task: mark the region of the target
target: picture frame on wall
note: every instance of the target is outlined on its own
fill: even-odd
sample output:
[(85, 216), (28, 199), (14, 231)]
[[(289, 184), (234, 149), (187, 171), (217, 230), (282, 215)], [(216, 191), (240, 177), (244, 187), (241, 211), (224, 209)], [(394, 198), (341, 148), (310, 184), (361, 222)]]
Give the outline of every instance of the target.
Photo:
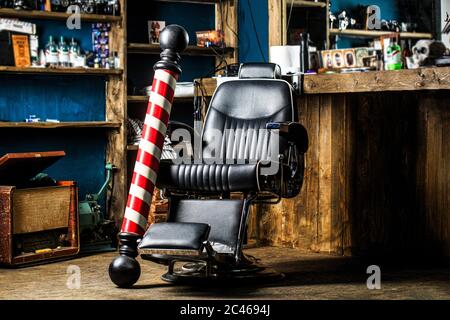
[(149, 41), (150, 44), (159, 44), (159, 39), (161, 31), (165, 28), (166, 24), (166, 22), (165, 21), (155, 20), (152, 20), (148, 21)]

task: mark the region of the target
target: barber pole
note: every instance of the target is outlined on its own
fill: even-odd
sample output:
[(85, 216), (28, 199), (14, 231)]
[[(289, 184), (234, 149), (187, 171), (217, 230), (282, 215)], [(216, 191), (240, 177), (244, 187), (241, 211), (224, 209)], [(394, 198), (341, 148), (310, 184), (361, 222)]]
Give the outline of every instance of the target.
[(159, 164), (171, 111), (177, 81), (181, 73), (181, 69), (178, 63), (180, 59), (180, 53), (188, 46), (189, 38), (185, 29), (177, 25), (169, 25), (160, 33), (161, 55), (161, 60), (156, 63), (154, 67), (155, 72), (141, 139), (139, 146), (127, 203), (121, 230), (119, 235), (120, 245), (119, 251), (120, 255), (111, 262), (109, 269), (110, 278), (119, 287), (130, 287), (140, 278), (140, 267), (135, 258), (138, 254), (137, 245), (139, 240), (145, 233), (153, 194), (159, 170)]
[(121, 232), (138, 234), (142, 236), (145, 232), (153, 193), (159, 169), (159, 163), (162, 151), (174, 97), (174, 93), (179, 74), (173, 72), (168, 70), (158, 69), (155, 73), (145, 119), (135, 165), (126, 208), (122, 226)]

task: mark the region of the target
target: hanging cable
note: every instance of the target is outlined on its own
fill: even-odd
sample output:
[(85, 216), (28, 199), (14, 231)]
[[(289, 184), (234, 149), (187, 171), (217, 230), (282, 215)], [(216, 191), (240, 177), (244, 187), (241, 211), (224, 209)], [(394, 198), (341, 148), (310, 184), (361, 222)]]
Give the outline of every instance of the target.
[(226, 10), (225, 17), (225, 23), (227, 27), (235, 36), (238, 41), (239, 41), (239, 36), (237, 32), (233, 29), (229, 23), (228, 19), (229, 15), (228, 16), (229, 12), (229, 6), (225, 6)]
[(289, 30), (290, 23), (293, 10), (294, 0), (291, 0), (290, 10), (289, 13), (287, 25), (286, 30)]
[(264, 62), (267, 62), (267, 60), (264, 54), (262, 47), (257, 30), (252, 8), (251, 3), (250, 5), (250, 0), (247, 0), (248, 7), (250, 12), (251, 19), (253, 27), (257, 41), (260, 53), (262, 57)]

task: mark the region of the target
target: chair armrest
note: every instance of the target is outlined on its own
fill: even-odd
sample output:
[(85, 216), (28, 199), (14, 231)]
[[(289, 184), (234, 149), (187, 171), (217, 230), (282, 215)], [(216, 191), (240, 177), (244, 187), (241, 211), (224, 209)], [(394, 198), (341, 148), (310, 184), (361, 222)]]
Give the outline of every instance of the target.
[(308, 149), (309, 144), (308, 135), (306, 130), (303, 125), (297, 122), (270, 122), (266, 124), (266, 130), (279, 130), (279, 134), (290, 142), (294, 142), (296, 145), (300, 153), (305, 153)]

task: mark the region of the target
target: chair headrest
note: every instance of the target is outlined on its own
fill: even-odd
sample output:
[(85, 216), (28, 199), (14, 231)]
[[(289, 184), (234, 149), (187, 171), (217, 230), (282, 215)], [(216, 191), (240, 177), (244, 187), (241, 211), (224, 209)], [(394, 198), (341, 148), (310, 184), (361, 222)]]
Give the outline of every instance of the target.
[(272, 63), (245, 63), (241, 64), (239, 72), (239, 79), (256, 79), (260, 78), (265, 79), (281, 79), (281, 69), (279, 65)]

